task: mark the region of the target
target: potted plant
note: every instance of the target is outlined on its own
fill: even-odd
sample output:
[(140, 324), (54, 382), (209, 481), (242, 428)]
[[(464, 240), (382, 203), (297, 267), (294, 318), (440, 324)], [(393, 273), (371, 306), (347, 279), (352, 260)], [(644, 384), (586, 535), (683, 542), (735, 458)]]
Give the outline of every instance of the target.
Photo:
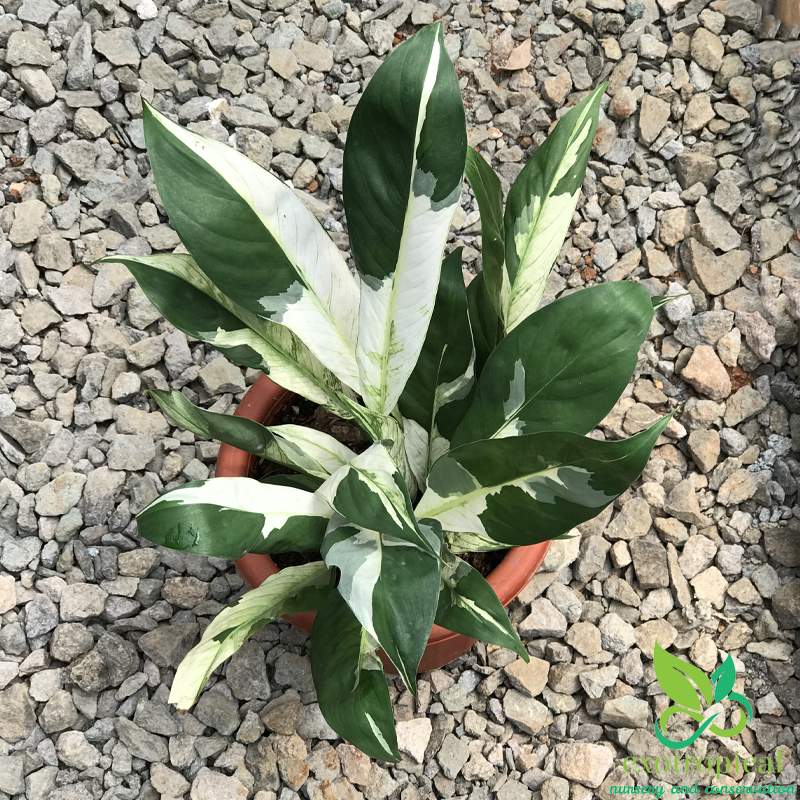
[[(268, 578), (222, 611), (178, 669), (169, 698), (184, 710), (192, 705), (213, 670), (261, 626), (285, 614), (317, 612), (311, 633), (312, 671), (321, 710), (333, 729), (374, 758), (397, 760), (397, 745), (380, 648), (414, 694), (417, 671), (433, 626), (503, 646), (529, 658), (491, 584), (458, 553), (513, 548), (505, 572), (517, 572), (515, 595), (539, 564), (548, 542), (598, 514), (635, 481), (669, 418), (624, 441), (604, 441), (586, 436), (607, 415), (630, 380), (658, 301), (636, 282), (603, 284), (574, 293), (537, 310), (576, 206), (598, 118), (602, 86), (565, 114), (516, 179), (504, 209), (500, 183), (485, 160), (467, 147), (464, 112), (455, 71), (444, 47), (441, 25), (425, 27), (394, 50), (370, 81), (351, 119), (344, 158), (344, 203), (356, 274), (293, 190), (234, 150), (182, 128), (148, 105), (144, 110), (144, 131), (155, 180), (166, 211), (189, 254), (107, 257), (127, 265), (151, 301), (173, 325), (237, 362), (269, 374), (250, 389), (235, 417), (196, 408), (180, 391), (150, 392), (164, 412), (187, 429), (235, 448), (222, 456), (218, 478), (187, 483), (163, 494), (138, 515), (139, 531), (150, 541), (182, 551), (236, 559), (261, 555)], [(484, 270), (464, 289), (460, 249), (442, 257), (465, 173), (480, 205)], [(263, 425), (292, 392), (363, 428), (372, 443), (359, 454), (325, 432), (297, 425)], [(275, 462), (293, 471), (259, 480), (249, 476), (248, 454)], [(269, 566), (269, 553), (318, 552), (318, 559), (283, 569)]]

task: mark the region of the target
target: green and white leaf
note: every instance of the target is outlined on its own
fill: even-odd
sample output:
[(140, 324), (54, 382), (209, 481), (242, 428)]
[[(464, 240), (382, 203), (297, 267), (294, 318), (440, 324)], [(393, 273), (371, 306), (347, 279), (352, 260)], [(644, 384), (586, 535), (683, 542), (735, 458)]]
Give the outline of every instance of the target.
[(236, 652), (251, 635), (284, 614), (315, 610), (325, 606), (324, 601), (331, 591), (331, 571), (321, 561), (282, 569), (279, 573), (269, 576), (259, 587), (248, 592), (230, 604), (206, 627), (200, 642), (185, 657), (177, 670), (168, 701), (177, 705), (178, 710), (188, 710), (195, 702), (213, 671), (224, 661)]
[(332, 512), (328, 504), (311, 492), (286, 486), (270, 485), (245, 477), (219, 478), (202, 481), (193, 481), (166, 492), (151, 503), (136, 517), (140, 534), (156, 544), (194, 554), (224, 558), (237, 559), (248, 553), (273, 553), (319, 550)]
[(516, 545), (527, 545), (549, 540), (594, 517), (628, 488), (644, 468), (653, 446), (669, 420), (669, 415), (647, 430), (624, 441), (603, 442), (566, 432), (546, 432), (507, 438), (482, 440), (453, 449), (435, 464), (428, 478), (428, 487), (416, 509), (417, 516), (437, 518), (445, 530), (473, 533)]
[(419, 359), (399, 400), (399, 408), (402, 415), (406, 454), (418, 486), (423, 487), (431, 465), (450, 449), (450, 441), (458, 425), (470, 406), (475, 380), (475, 356), (468, 314), (466, 294), (461, 266), (461, 247), (444, 259), (434, 312)]
[(396, 48), (375, 73), (356, 107), (350, 123), (344, 157), (343, 190), (350, 242), (362, 285), (357, 358), (361, 371), (362, 395), (368, 408), (383, 414), (391, 414), (417, 360), (433, 310), (442, 256), (452, 218), (460, 200), (466, 148), (464, 112), (456, 73), (444, 46), (441, 24), (427, 26)]
[(328, 370), (288, 328), (252, 314), (225, 295), (208, 279), (188, 254), (161, 254), (152, 256), (109, 256), (99, 261), (123, 263), (131, 272), (150, 301), (174, 326), (189, 335), (211, 345), (233, 360), (264, 371), (278, 384), (301, 395), (341, 416), (349, 417), (350, 413), (338, 397), (346, 389), (334, 374)]
[(579, 434), (588, 433), (610, 412), (627, 385), (636, 366), (639, 349), (646, 336), (653, 317), (653, 309), (648, 292), (639, 284), (627, 281), (601, 284), (561, 298), (535, 312), (507, 334), (487, 360), (478, 382), (473, 402), (453, 437), (453, 447), (482, 439), (499, 438), (546, 431), (569, 431)]
[(335, 471), (354, 457), (355, 453), (330, 435), (308, 427), (296, 425), (283, 425), (267, 427), (245, 417), (216, 413), (195, 406), (180, 391), (148, 390), (148, 392), (168, 416), (184, 428), (200, 436), (216, 440), (282, 465), (325, 480)]
[(501, 549), (509, 549), (515, 546), (513, 543), (505, 542), (499, 542), (491, 538), (470, 532), (450, 531), (445, 530), (443, 536), (443, 540), (450, 551), (454, 553), (463, 553), (486, 552), (495, 551)]
[(476, 377), (480, 376), (487, 360), (503, 337), (503, 323), (489, 296), (485, 281), (484, 273), (480, 272), (470, 283), (467, 289), (468, 310), (476, 357)]
[(397, 669), (410, 691), (416, 695), (416, 671), (433, 625), (440, 583), (440, 567), (441, 530), (440, 526), (419, 525), (435, 556), (409, 540), (362, 527), (336, 515), (326, 533), (321, 552), (326, 564), (340, 569), (338, 591), (369, 636), (381, 646)]
[(503, 212), (503, 195), (500, 181), (490, 165), (483, 156), (472, 148), (467, 148), (465, 174), (477, 202), (481, 221), (482, 255), (482, 271), (488, 292), (495, 310), (499, 314), (502, 308), (502, 290), (505, 268), (505, 242)]
[(551, 271), (562, 247), (578, 200), (598, 121), (600, 100), (605, 88), (603, 83), (580, 103), (564, 115), (517, 177), (509, 192), (504, 217), (506, 270), (502, 295), (503, 314), (506, 332), (512, 330), (539, 307)]
[(677, 295), (673, 295), (653, 296), (651, 300), (654, 310), (661, 308), (669, 303), (682, 297), (691, 297), (688, 293)]
[(317, 496), (323, 499), (341, 516), (360, 527), (378, 531), (409, 542), (430, 554), (438, 557), (439, 549), (423, 532), (415, 517), (412, 502), (404, 480), (389, 452), (382, 442), (376, 442), (334, 473), (317, 491)]
[(464, 561), (443, 548), (442, 583), (435, 623), (449, 630), (510, 649), (516, 653), (527, 662), (529, 658), (527, 651), (513, 627), (505, 610), (491, 586), (480, 573)]
[(393, 711), (383, 666), (377, 654), (377, 643), (361, 625), (337, 591), (333, 591), (317, 615), (311, 634), (311, 668), (320, 708), (326, 720), (337, 733), (372, 758), (390, 761), (399, 761)]
[(416, 495), (417, 489), (416, 478), (410, 466), (405, 449), (405, 434), (400, 422), (392, 416), (374, 412), (341, 394), (339, 400), (347, 410), (348, 416), (352, 417), (366, 434), (374, 441), (381, 441), (388, 450), (394, 463), (398, 466), (405, 481), (410, 494)]
[(293, 331), (324, 365), (357, 393), (360, 389), (355, 350), (358, 323), (359, 291), (342, 255), (306, 205), (287, 185), (234, 149), (175, 124), (148, 104), (143, 104), (144, 133), (155, 182), (165, 208), (176, 231), (202, 271), (226, 295), (253, 314), (281, 324)]

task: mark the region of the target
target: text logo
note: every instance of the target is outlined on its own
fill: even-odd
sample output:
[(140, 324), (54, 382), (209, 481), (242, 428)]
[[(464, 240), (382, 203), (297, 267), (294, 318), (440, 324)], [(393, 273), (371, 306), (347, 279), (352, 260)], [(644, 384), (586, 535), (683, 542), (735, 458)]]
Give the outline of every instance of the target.
[[(731, 737), (741, 732), (753, 714), (750, 702), (742, 695), (733, 691), (736, 675), (735, 664), (729, 654), (722, 665), (713, 672), (710, 678), (699, 668), (667, 652), (656, 641), (654, 653), (654, 668), (659, 685), (675, 704), (667, 708), (654, 723), (655, 735), (662, 744), (672, 749), (680, 749), (690, 746), (709, 726), (711, 732), (721, 737)], [(706, 718), (703, 711), (701, 696), (709, 707), (727, 698), (739, 705), (739, 721), (733, 728), (725, 729), (713, 724), (720, 712), (713, 713)], [(674, 741), (665, 735), (667, 721), (678, 712), (686, 714), (698, 722), (700, 727), (689, 737), (682, 741)]]

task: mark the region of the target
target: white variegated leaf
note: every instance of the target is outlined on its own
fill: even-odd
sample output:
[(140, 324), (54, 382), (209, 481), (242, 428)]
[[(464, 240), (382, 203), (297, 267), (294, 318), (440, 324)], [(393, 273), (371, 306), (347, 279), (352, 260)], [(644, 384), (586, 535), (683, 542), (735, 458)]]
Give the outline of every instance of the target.
[(269, 553), (318, 550), (332, 512), (328, 504), (311, 492), (287, 486), (267, 485), (247, 477), (220, 478), (191, 482), (164, 493), (144, 509), (137, 517), (139, 532), (150, 541), (186, 552), (225, 558), (239, 558), (248, 553)]
[(423, 488), (431, 465), (449, 450), (452, 437), (470, 405), (475, 382), (475, 368), (476, 360), (461, 264), (461, 247), (444, 258), (434, 310), (423, 347), (416, 365), (400, 398), (398, 407), (402, 417), (407, 459), (419, 486)]
[(286, 613), (316, 610), (330, 585), (330, 569), (319, 561), (283, 569), (265, 580), (259, 587), (248, 592), (221, 611), (206, 628), (199, 644), (192, 649), (181, 663), (173, 680), (169, 701), (177, 705), (178, 710), (184, 711), (192, 707), (215, 668), (236, 652), (247, 639), (261, 628)]
[(390, 454), (382, 442), (376, 442), (363, 453), (358, 455), (336, 471), (317, 491), (317, 495), (325, 500), (336, 512), (349, 521), (366, 529), (376, 530), (410, 542), (431, 554), (436, 553), (436, 548), (423, 533), (415, 518), (411, 500), (404, 480)]
[(307, 474), (326, 479), (334, 472), (354, 458), (356, 454), (329, 434), (304, 426), (286, 424), (268, 428), (275, 438), (275, 446), (283, 457), (280, 463), (292, 462), (289, 465)]
[(399, 469), (408, 489), (410, 495), (416, 495), (418, 487), (417, 479), (411, 467), (405, 445), (405, 431), (400, 422), (392, 416), (377, 413), (359, 404), (343, 395), (338, 398), (342, 405), (347, 409), (348, 415), (352, 417), (366, 434), (374, 441), (381, 441), (387, 449), (393, 461)]
[(188, 334), (217, 348), (231, 359), (250, 367), (263, 369), (277, 384), (297, 393), (343, 417), (352, 416), (339, 397), (346, 389), (335, 375), (323, 366), (291, 330), (279, 324), (253, 314), (222, 293), (187, 254), (175, 253), (150, 256), (112, 256), (101, 261), (123, 263), (131, 271), (150, 300), (173, 325)]
[(425, 539), (436, 554), (430, 553), (407, 539), (361, 527), (337, 515), (332, 519), (323, 543), (322, 552), (326, 565), (340, 569), (338, 591), (365, 630), (385, 651), (412, 692), (416, 692), (416, 671), (432, 627), (440, 581), (441, 528), (423, 525)]
[(600, 98), (605, 88), (604, 83), (577, 106), (562, 117), (554, 129), (517, 178), (509, 193), (504, 217), (506, 266), (503, 276), (501, 298), (506, 331), (510, 331), (539, 307), (551, 271), (565, 239), (579, 195), (598, 120)]
[[(284, 183), (234, 149), (179, 126), (148, 105), (145, 109), (145, 133), (156, 183), (172, 223), (203, 272), (228, 296), (252, 313), (288, 327), (321, 362), (356, 392), (360, 390), (355, 350), (357, 335), (359, 290), (341, 254), (306, 205)], [(185, 170), (194, 170), (194, 180), (184, 187)], [(225, 222), (226, 208), (232, 224)]]
[(419, 356), (434, 305), (442, 256), (450, 224), (460, 198), (466, 147), (466, 135), (462, 104), (455, 71), (445, 49), (440, 25), (425, 28), (394, 50), (370, 81), (351, 119), (344, 159), (344, 202), (355, 263), (361, 279), (361, 304), (357, 353), (364, 401), (371, 410), (387, 415), (392, 412)]
[(437, 519), (445, 530), (476, 535), (515, 545), (533, 544), (555, 538), (596, 515), (630, 486), (645, 466), (651, 449), (671, 417), (666, 417), (647, 430), (624, 441), (603, 442), (567, 432), (549, 432), (481, 440), (455, 448), (437, 462), (429, 475), (427, 489), (416, 509), (417, 517)]
[(282, 425), (267, 427), (245, 416), (231, 415), (212, 412), (194, 405), (181, 392), (152, 389), (148, 392), (169, 417), (184, 428), (200, 436), (220, 441), (231, 446), (323, 480), (329, 477), (331, 473), (353, 458), (355, 453), (330, 435), (309, 427), (294, 425)]
[(513, 650), (527, 662), (530, 657), (515, 631), (499, 599), (485, 578), (471, 566), (443, 548), (442, 584), (436, 618), (436, 624), (459, 633)]

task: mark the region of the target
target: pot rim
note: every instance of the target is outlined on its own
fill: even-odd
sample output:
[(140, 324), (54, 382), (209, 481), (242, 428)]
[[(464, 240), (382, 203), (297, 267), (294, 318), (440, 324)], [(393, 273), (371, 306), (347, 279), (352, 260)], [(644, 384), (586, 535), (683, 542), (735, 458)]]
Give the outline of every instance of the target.
[[(530, 581), (543, 562), (551, 545), (550, 540), (538, 544), (515, 547), (509, 550), (501, 562), (486, 578), (504, 607), (508, 605)], [(247, 391), (233, 416), (242, 416), (267, 425), (274, 415), (296, 394), (277, 385), (266, 375), (262, 375)], [(258, 457), (223, 443), (218, 454), (215, 477), (248, 477)], [(279, 569), (268, 554), (248, 554), (234, 562), (240, 574), (250, 588), (256, 588), (270, 575), (278, 573)], [(429, 638), (429, 645), (446, 641), (463, 635), (438, 626), (434, 625)], [(314, 613), (287, 615), (291, 623), (306, 632), (310, 632), (315, 615)]]

